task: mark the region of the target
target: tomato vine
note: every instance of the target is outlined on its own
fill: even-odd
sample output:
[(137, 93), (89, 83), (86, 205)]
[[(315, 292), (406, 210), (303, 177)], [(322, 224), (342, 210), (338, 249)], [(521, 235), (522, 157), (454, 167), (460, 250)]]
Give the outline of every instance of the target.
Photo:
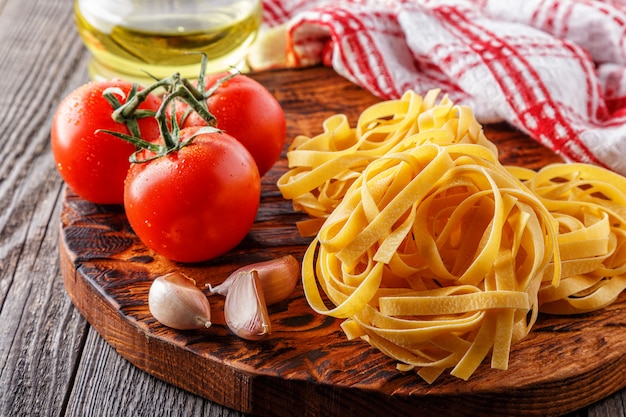
[[(217, 127), (217, 118), (208, 110), (207, 99), (225, 82), (239, 74), (239, 71), (234, 71), (220, 79), (207, 89), (202, 91), (195, 87), (189, 79), (180, 76), (180, 73), (175, 73), (168, 77), (159, 80), (143, 89), (139, 90), (138, 85), (133, 83), (133, 87), (124, 105), (114, 96), (120, 92), (113, 88), (105, 90), (104, 95), (113, 108), (112, 119), (119, 123), (124, 123), (129, 127), (130, 135), (104, 129), (100, 130), (133, 144), (138, 149), (129, 158), (130, 163), (143, 163), (166, 155), (172, 152), (178, 151), (193, 141), (199, 134), (221, 132)], [(137, 118), (155, 117), (158, 123), (162, 143), (151, 142), (142, 137), (137, 124)], [(180, 126), (190, 112), (194, 112), (207, 124), (195, 134), (183, 141), (180, 140)], [(156, 112), (138, 109), (145, 99), (159, 90), (165, 91), (161, 105)], [(203, 53), (200, 73), (198, 79), (198, 86), (204, 86), (207, 57)], [(185, 102), (187, 111), (180, 121), (176, 116), (176, 102)], [(153, 153), (153, 157), (141, 159), (137, 157), (143, 150), (148, 150)]]

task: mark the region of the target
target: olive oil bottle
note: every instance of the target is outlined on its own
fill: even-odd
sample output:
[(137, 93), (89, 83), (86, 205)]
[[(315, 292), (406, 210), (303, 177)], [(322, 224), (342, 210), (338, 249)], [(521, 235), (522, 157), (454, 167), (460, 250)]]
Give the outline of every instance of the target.
[(197, 78), (201, 60), (199, 53), (204, 53), (208, 58), (207, 72), (218, 72), (234, 67), (244, 71), (246, 51), (255, 39), (261, 23), (261, 0), (75, 0), (75, 16), (78, 32), (93, 57), (88, 68), (91, 79), (104, 79), (119, 78), (140, 82), (148, 82), (155, 78), (159, 79), (177, 72), (188, 78)]

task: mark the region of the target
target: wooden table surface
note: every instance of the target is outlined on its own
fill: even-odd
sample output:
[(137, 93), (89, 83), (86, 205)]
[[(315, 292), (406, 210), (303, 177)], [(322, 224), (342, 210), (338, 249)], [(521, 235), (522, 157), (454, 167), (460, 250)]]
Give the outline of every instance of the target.
[[(0, 131), (3, 145), (0, 151), (0, 416), (243, 416), (239, 412), (226, 408), (163, 382), (140, 370), (125, 360), (96, 333), (72, 304), (63, 285), (58, 256), (59, 219), (65, 187), (56, 171), (49, 144), (49, 132), (52, 116), (60, 99), (88, 79), (86, 68), (89, 56), (75, 31), (71, 0), (0, 0)], [(626, 388), (586, 408), (575, 412), (569, 416), (626, 417)]]

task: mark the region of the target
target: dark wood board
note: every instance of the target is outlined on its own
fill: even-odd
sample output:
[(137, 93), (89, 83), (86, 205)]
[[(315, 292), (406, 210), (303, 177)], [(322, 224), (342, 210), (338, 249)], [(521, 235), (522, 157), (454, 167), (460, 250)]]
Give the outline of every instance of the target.
[[(180, 269), (200, 284), (221, 282), (234, 268), (290, 253), (300, 260), (309, 241), (299, 236), (294, 222), (306, 217), (293, 211), (291, 203), (283, 199), (274, 183), (287, 168), (284, 158), (263, 178), (261, 207), (254, 227), (239, 246), (220, 258), (196, 266), (173, 263), (149, 251), (132, 233), (121, 207), (93, 205), (67, 190), (60, 221), (60, 261), (66, 290), (78, 310), (106, 341), (135, 366), (178, 387), (237, 410), (261, 416), (363, 416), (373, 415), (538, 416), (561, 415), (588, 405), (626, 386), (626, 293), (607, 309), (574, 317), (541, 316), (529, 336), (512, 347), (508, 371), (493, 370), (485, 362), (467, 382), (445, 373), (430, 386), (414, 374), (397, 372), (394, 361), (361, 341), (348, 341), (339, 327), (341, 321), (317, 315), (309, 308), (299, 284), (290, 299), (269, 308), (274, 332), (263, 342), (246, 342), (229, 333), (220, 316), (223, 297), (211, 296), (215, 325), (203, 331), (176, 331), (160, 325), (149, 313), (146, 295), (155, 276)], [(325, 68), (263, 72), (255, 75), (282, 103), (288, 119), (288, 140), (299, 134), (315, 135), (321, 131), (324, 118), (336, 113), (346, 113), (353, 124), (362, 110), (380, 100)], [(486, 135), (498, 145), (503, 163), (538, 168), (560, 158), (516, 130), (503, 124), (485, 127)]]

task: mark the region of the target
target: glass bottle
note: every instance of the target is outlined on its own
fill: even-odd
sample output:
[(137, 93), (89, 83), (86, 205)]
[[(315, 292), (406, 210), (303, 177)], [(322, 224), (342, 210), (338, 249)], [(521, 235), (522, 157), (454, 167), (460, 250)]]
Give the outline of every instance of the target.
[(201, 52), (208, 56), (208, 73), (223, 71), (232, 67), (245, 71), (245, 57), (247, 50), (256, 38), (261, 22), (261, 0), (75, 0), (75, 16), (78, 32), (93, 57), (88, 68), (91, 79), (103, 79), (120, 78), (132, 81), (147, 82), (154, 78), (160, 79), (178, 72), (183, 76), (192, 79), (198, 76)]

